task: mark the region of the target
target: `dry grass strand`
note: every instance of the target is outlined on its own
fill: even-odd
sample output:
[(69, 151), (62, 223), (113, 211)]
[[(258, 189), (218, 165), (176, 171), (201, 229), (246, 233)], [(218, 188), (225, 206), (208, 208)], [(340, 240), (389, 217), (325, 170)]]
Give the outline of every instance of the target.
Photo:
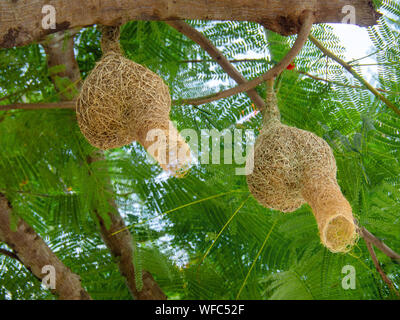
[[(151, 131), (160, 130), (166, 134), (165, 147), (167, 154), (164, 158), (165, 162), (154, 152), (152, 154), (164, 169), (175, 172), (186, 168), (190, 162), (190, 150), (186, 143), (172, 126), (169, 117), (171, 100), (168, 87), (158, 75), (143, 66), (123, 57), (118, 41), (119, 35), (119, 28), (109, 27), (103, 27), (103, 36), (101, 44), (104, 55), (84, 81), (80, 94), (77, 100), (77, 118), (80, 129), (89, 142), (94, 146), (103, 150), (125, 146), (134, 141), (138, 141), (147, 149), (150, 145), (146, 138)], [(183, 158), (170, 163), (171, 155), (174, 151), (174, 147), (169, 146), (177, 145)]]

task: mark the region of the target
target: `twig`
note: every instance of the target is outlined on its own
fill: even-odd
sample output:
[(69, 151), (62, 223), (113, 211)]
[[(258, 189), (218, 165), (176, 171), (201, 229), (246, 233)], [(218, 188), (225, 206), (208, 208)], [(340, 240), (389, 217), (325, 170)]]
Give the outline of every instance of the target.
[(355, 59), (348, 62), (348, 64), (352, 64), (357, 61), (365, 59), (369, 57), (378, 53), (379, 53), (380, 50), (377, 50), (373, 52), (360, 58)]
[[(244, 84), (248, 82), (243, 76), (229, 61), (213, 44), (210, 40), (206, 38), (203, 34), (198, 31), (185, 22), (183, 21), (167, 21), (166, 23), (189, 38), (195, 42), (207, 52), (221, 67), (227, 74), (239, 84)], [(252, 89), (247, 90), (246, 89), (247, 93), (255, 105), (262, 110), (265, 106), (264, 100), (262, 99), (254, 88), (250, 88)]]
[(354, 67), (371, 66), (390, 66), (398, 64), (398, 62), (388, 62), (386, 63), (371, 63), (359, 64), (353, 65)]
[(39, 282), (42, 282), (42, 279), (36, 275), (36, 274), (32, 272), (32, 270), (30, 266), (24, 264), (22, 260), (14, 253), (4, 249), (0, 249), (0, 254), (10, 257), (10, 258), (14, 259), (23, 265)]
[(390, 289), (394, 291), (396, 295), (400, 297), (400, 295), (398, 291), (395, 288), (392, 282), (387, 276), (380, 266), (380, 264), (377, 258), (371, 242), (368, 240), (364, 238), (365, 243), (374, 263), (375, 267), (381, 276), (384, 281), (388, 286)]
[(392, 282), (386, 275), (380, 266), (379, 261), (376, 256), (375, 252), (373, 248), (373, 244), (375, 246), (391, 259), (397, 263), (400, 263), (400, 255), (386, 245), (383, 241), (379, 239), (365, 228), (360, 226), (358, 221), (355, 219), (354, 221), (357, 226), (357, 230), (361, 238), (363, 238), (366, 244), (368, 250), (374, 263), (375, 267), (381, 276), (384, 281), (388, 286), (391, 289), (396, 293), (396, 295), (400, 297), (399, 292), (395, 288)]
[(20, 262), (21, 262), (20, 258), (14, 253), (9, 251), (5, 249), (0, 249), (0, 254), (7, 256), (16, 260)]
[(328, 57), (329, 57), (341, 65), (357, 79), (375, 95), (379, 99), (382, 101), (391, 109), (397, 114), (400, 115), (400, 110), (393, 103), (380, 93), (360, 75), (353, 69), (353, 66), (343, 60), (330, 51), (319, 41), (313, 36), (309, 34), (309, 39)]
[(193, 109), (194, 108), (200, 111), (201, 112), (205, 113), (211, 116), (213, 115), (209, 112), (209, 111), (202, 109), (197, 106), (193, 105)]
[(310, 11), (306, 11), (303, 24), (296, 40), (293, 46), (286, 56), (276, 65), (264, 74), (261, 76), (252, 80), (235, 87), (203, 98), (184, 100), (183, 102), (187, 104), (193, 104), (198, 105), (208, 103), (225, 98), (247, 91), (254, 88), (263, 82), (267, 80), (272, 79), (279, 75), (293, 60), (301, 50), (307, 40), (309, 34), (313, 23), (313, 15)]

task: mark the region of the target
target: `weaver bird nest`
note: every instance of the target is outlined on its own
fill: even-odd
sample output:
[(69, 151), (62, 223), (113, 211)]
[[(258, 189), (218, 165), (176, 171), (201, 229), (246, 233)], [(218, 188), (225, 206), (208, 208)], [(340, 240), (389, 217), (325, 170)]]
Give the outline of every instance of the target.
[[(172, 124), (169, 118), (171, 100), (168, 87), (159, 76), (143, 66), (124, 57), (119, 46), (119, 28), (111, 27), (104, 27), (102, 41), (103, 56), (85, 80), (77, 102), (77, 117), (79, 126), (83, 134), (92, 145), (103, 150), (124, 146), (138, 140), (165, 170), (179, 176), (187, 170), (191, 160), (189, 147)], [(158, 143), (153, 143), (154, 139)]]
[(248, 157), (247, 168), (251, 173), (247, 175), (247, 180), (250, 191), (261, 205), (284, 212), (291, 212), (297, 209), (303, 204), (307, 202), (311, 207), (317, 222), (322, 243), (333, 252), (347, 252), (357, 240), (357, 234), (351, 207), (341, 191), (336, 179), (336, 163), (331, 148), (323, 139), (310, 132), (287, 126), (281, 123), (275, 95), (272, 84), (269, 84), (267, 100), (268, 104), (264, 116), (263, 127), (253, 149), (253, 153)]

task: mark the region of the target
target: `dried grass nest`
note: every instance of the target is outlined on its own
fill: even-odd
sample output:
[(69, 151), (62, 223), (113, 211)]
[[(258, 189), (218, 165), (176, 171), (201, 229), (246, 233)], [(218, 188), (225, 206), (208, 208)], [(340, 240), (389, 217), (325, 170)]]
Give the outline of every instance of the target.
[(248, 170), (247, 181), (250, 191), (261, 205), (284, 212), (292, 212), (307, 202), (311, 207), (317, 222), (322, 243), (333, 252), (346, 252), (351, 249), (357, 239), (357, 234), (351, 207), (349, 203), (343, 195), (336, 180), (337, 169), (335, 159), (331, 149), (325, 141), (313, 133), (289, 126), (283, 125), (280, 121), (274, 93), (269, 92), (268, 109), (264, 115), (263, 127), (256, 141), (253, 151), (248, 157), (246, 166)]
[(177, 175), (184, 173), (188, 169), (191, 159), (189, 147), (179, 134), (169, 118), (171, 100), (168, 87), (158, 75), (143, 66), (124, 57), (119, 46), (119, 28), (113, 27), (104, 27), (102, 41), (103, 56), (85, 80), (77, 100), (77, 118), (79, 126), (83, 134), (92, 145), (103, 150), (125, 146), (136, 140), (143, 145), (165, 170)]

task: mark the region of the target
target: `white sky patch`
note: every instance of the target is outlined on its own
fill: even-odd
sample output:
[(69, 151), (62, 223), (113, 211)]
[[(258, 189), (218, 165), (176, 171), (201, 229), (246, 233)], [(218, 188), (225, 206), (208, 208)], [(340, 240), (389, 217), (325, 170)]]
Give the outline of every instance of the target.
[[(334, 28), (334, 32), (339, 38), (341, 43), (345, 48), (345, 56), (347, 62), (365, 57), (373, 52), (374, 48), (373, 44), (369, 37), (367, 29), (357, 26), (349, 24), (328, 24)], [(376, 65), (369, 65), (367, 66), (360, 66), (362, 75), (367, 81), (373, 84), (374, 78), (378, 73), (378, 69)], [(370, 64), (376, 64), (375, 55), (372, 55), (354, 63), (354, 65), (361, 64), (361, 65)], [(264, 55), (253, 52), (249, 52), (246, 54), (242, 54), (236, 58), (241, 59), (250, 58), (253, 59), (262, 58)], [(241, 118), (237, 121), (238, 125), (247, 121), (257, 114), (257, 112), (253, 112)]]

